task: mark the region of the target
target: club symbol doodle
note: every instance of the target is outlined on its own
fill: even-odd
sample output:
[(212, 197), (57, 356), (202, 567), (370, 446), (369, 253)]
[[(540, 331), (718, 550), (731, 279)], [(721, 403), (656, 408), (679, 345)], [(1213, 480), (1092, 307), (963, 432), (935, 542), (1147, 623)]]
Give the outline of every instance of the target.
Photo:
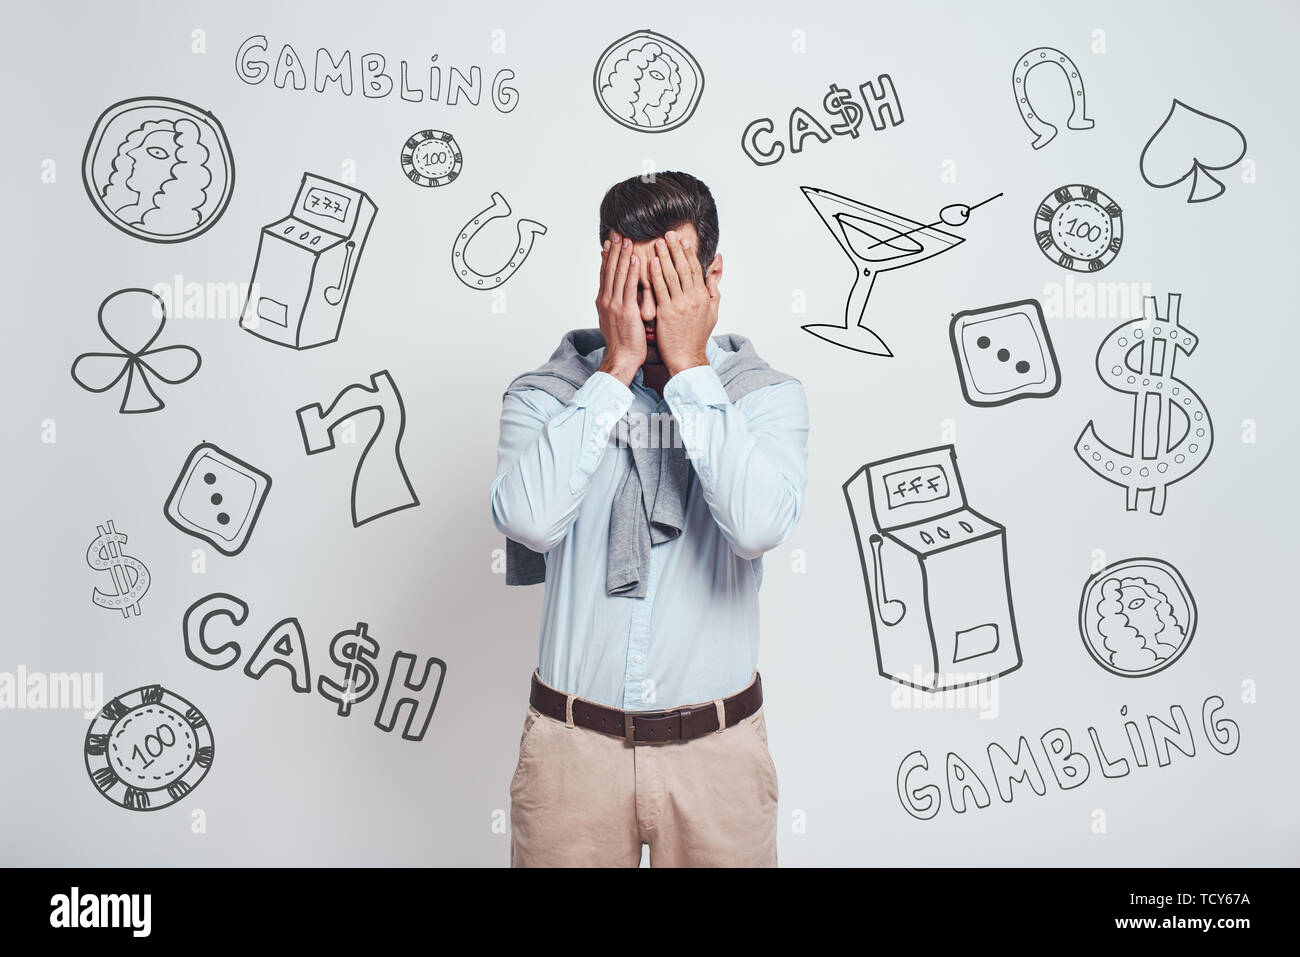
[(667, 37), (648, 30), (639, 30), (620, 38), (603, 51), (594, 71), (593, 84), (597, 101), (608, 116), (624, 127), (643, 132), (658, 133), (675, 129), (689, 120), (697, 107), (704, 88), (704, 76), (697, 61), (684, 47)]
[(1071, 58), (1059, 50), (1049, 47), (1040, 47), (1026, 52), (1017, 62), (1013, 70), (1013, 88), (1021, 118), (1035, 137), (1031, 147), (1036, 150), (1048, 145), (1057, 135), (1058, 128), (1037, 114), (1029, 100), (1026, 80), (1029, 74), (1035, 67), (1046, 64), (1059, 67), (1068, 84), (1072, 100), (1072, 109), (1066, 125), (1071, 130), (1091, 130), (1095, 124), (1086, 114), (1085, 92), (1082, 78), (1077, 66)]
[(1244, 158), (1248, 146), (1244, 133), (1232, 123), (1196, 109), (1174, 98), (1167, 115), (1143, 148), (1139, 162), (1142, 178), (1150, 186), (1161, 189), (1173, 187), (1191, 176), (1192, 180), (1187, 203), (1200, 203), (1215, 199), (1225, 191), (1225, 185), (1209, 172), (1229, 169)]
[(468, 287), (481, 290), (498, 287), (510, 279), (529, 255), (537, 236), (546, 234), (548, 227), (538, 222), (522, 218), (517, 221), (517, 239), (514, 251), (506, 263), (493, 273), (480, 273), (468, 264), (465, 255), (466, 248), (477, 233), (490, 221), (511, 215), (511, 208), (502, 193), (492, 192), (492, 205), (475, 216), (459, 233), (453, 245), (452, 258), (453, 269), (457, 277)]
[(271, 342), (299, 350), (336, 342), (365, 244), (377, 209), (370, 197), (359, 189), (305, 172), (289, 214), (262, 228), (250, 287), (253, 299), (245, 306), (241, 324), (251, 333)]
[(1144, 677), (1166, 669), (1183, 655), (1193, 638), (1197, 622), (1197, 611), (1193, 596), (1180, 572), (1167, 562), (1152, 558), (1134, 558), (1112, 564), (1090, 577), (1083, 588), (1079, 614), (1080, 633), (1087, 651), (1102, 668), (1122, 677)]
[(844, 321), (839, 324), (811, 324), (801, 327), (806, 331), (836, 345), (859, 352), (888, 357), (894, 355), (883, 340), (863, 322), (868, 300), (877, 275), (881, 272), (902, 268), (930, 258), (964, 242), (964, 238), (937, 228), (941, 224), (956, 227), (966, 223), (972, 211), (1000, 197), (1000, 193), (972, 205), (954, 204), (942, 208), (938, 222), (927, 224), (919, 223), (826, 190), (804, 186), (803, 192), (836, 241), (853, 263), (857, 274), (846, 303)]
[(100, 794), (119, 806), (134, 811), (158, 811), (180, 801), (204, 779), (212, 763), (214, 754), (213, 734), (204, 715), (191, 703), (157, 684), (131, 690), (108, 703), (93, 721), (85, 738), (84, 755), (87, 772)]
[(952, 445), (902, 455), (866, 464), (843, 483), (865, 583), (879, 674), (898, 683), (926, 691), (944, 691), (984, 682), (1019, 669), (1022, 661), (1011, 596), (1004, 527), (968, 507)]
[(124, 552), (122, 548), (129, 536), (116, 530), (114, 522), (110, 520), (97, 527), (97, 533), (87, 549), (86, 558), (88, 565), (97, 571), (107, 572), (113, 581), (112, 593), (95, 588), (92, 594), (94, 604), (103, 608), (120, 610), (124, 618), (129, 618), (131, 613), (141, 614), (140, 601), (150, 588), (151, 576), (145, 565), (135, 557)]
[(191, 452), (164, 506), (164, 513), (169, 522), (182, 531), (208, 542), (226, 555), (237, 555), (243, 550), (259, 516), (272, 482), (270, 476), (209, 443), (201, 443)]
[[(1110, 389), (1134, 395), (1130, 449), (1122, 452), (1099, 439), (1090, 420), (1075, 444), (1075, 453), (1095, 474), (1126, 489), (1126, 510), (1137, 511), (1140, 493), (1151, 492), (1148, 507), (1151, 515), (1163, 514), (1168, 486), (1184, 479), (1204, 463), (1212, 447), (1213, 429), (1206, 407), (1195, 391), (1173, 373), (1178, 351), (1191, 355), (1199, 341), (1194, 333), (1179, 324), (1181, 293), (1168, 295), (1168, 318), (1159, 317), (1155, 296), (1145, 296), (1143, 317), (1119, 325), (1103, 340), (1096, 357), (1097, 374)], [(1179, 418), (1182, 428), (1175, 432), (1174, 419)]]
[(1078, 272), (1097, 272), (1113, 262), (1121, 248), (1123, 237), (1122, 211), (1115, 201), (1093, 186), (1072, 184), (1055, 189), (1037, 207), (1034, 220), (1034, 232), (1039, 248), (1047, 258), (1068, 269)]
[(83, 389), (95, 393), (108, 392), (125, 377), (126, 381), (119, 412), (125, 414), (145, 413), (163, 409), (165, 405), (151, 384), (150, 377), (172, 385), (184, 383), (198, 373), (202, 356), (193, 348), (184, 344), (151, 348), (164, 329), (167, 319), (162, 299), (148, 289), (131, 288), (117, 291), (103, 300), (98, 311), (98, 325), (105, 338), (120, 351), (108, 353), (86, 353), (78, 356), (71, 368), (71, 376)]
[(235, 168), (225, 132), (214, 115), (182, 100), (160, 97), (126, 99), (109, 107), (98, 119), (84, 150), (82, 176), (86, 191), (99, 213), (111, 224), (123, 232), (149, 242), (172, 243), (189, 240), (210, 229), (224, 213), (234, 188)]
[(1040, 303), (1035, 300), (1025, 300), (956, 313), (950, 325), (950, 337), (965, 400), (973, 406), (996, 406), (1027, 398), (1046, 398), (1055, 394), (1060, 386), (1059, 368)]
[(335, 449), (333, 432), (346, 420), (365, 412), (378, 412), (378, 423), (358, 459), (351, 490), (351, 513), (354, 527), (419, 504), (401, 458), (400, 444), (405, 430), (405, 410), (401, 395), (389, 373), (385, 370), (372, 374), (370, 386), (356, 383), (339, 392), (327, 410), (317, 403), (297, 409), (297, 418), (307, 454), (312, 455)]
[(412, 183), (427, 188), (437, 187), (449, 184), (459, 176), (462, 166), (462, 152), (453, 135), (439, 130), (426, 129), (413, 134), (404, 144), (400, 159), (403, 172)]

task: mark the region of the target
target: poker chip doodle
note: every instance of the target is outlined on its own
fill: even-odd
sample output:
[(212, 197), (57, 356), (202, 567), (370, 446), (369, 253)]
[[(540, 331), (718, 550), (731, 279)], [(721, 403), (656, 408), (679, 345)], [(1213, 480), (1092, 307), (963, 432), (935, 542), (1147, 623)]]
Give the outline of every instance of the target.
[(1146, 184), (1159, 189), (1171, 188), (1192, 177), (1187, 203), (1200, 203), (1215, 199), (1226, 191), (1224, 184), (1209, 172), (1229, 169), (1244, 158), (1247, 147), (1245, 135), (1238, 127), (1228, 121), (1204, 112), (1174, 99), (1165, 118), (1144, 146), (1139, 160), (1140, 172)]
[(963, 395), (968, 403), (975, 406), (1000, 406), (1023, 398), (1049, 398), (1061, 387), (1059, 367), (1040, 303), (1035, 300), (1024, 300), (956, 313), (950, 325), (950, 340), (957, 363)]
[(475, 216), (458, 234), (453, 246), (452, 257), (453, 270), (462, 283), (471, 288), (480, 290), (498, 287), (511, 278), (529, 255), (537, 236), (546, 234), (547, 228), (544, 224), (528, 219), (520, 218), (517, 223), (517, 239), (514, 249), (506, 263), (493, 273), (482, 273), (470, 266), (465, 257), (466, 247), (485, 225), (493, 220), (511, 215), (511, 207), (502, 194), (492, 192), (492, 205)]
[(693, 55), (674, 40), (649, 30), (638, 30), (621, 37), (604, 50), (596, 65), (593, 76), (593, 85), (597, 101), (608, 116), (624, 127), (642, 132), (659, 133), (675, 129), (687, 122), (695, 112), (704, 88), (704, 75)]
[(214, 753), (213, 735), (206, 718), (192, 703), (157, 684), (134, 689), (110, 701), (93, 721), (85, 738), (84, 755), (87, 772), (100, 794), (119, 806), (134, 811), (158, 811), (179, 801), (201, 783), (212, 764)]
[(1197, 608), (1192, 594), (1180, 572), (1167, 562), (1153, 558), (1133, 558), (1111, 564), (1089, 578), (1083, 589), (1079, 612), (1079, 626), (1084, 645), (1093, 659), (1106, 670), (1121, 677), (1144, 677), (1165, 670), (1181, 657), (1191, 643), (1197, 625)]
[(151, 382), (151, 378), (172, 385), (182, 384), (196, 375), (201, 366), (201, 355), (189, 345), (152, 346), (164, 330), (167, 319), (164, 303), (159, 296), (147, 289), (129, 288), (112, 293), (101, 302), (98, 314), (99, 327), (104, 336), (118, 351), (80, 354), (71, 367), (72, 378), (85, 390), (95, 393), (108, 392), (125, 378), (125, 385), (119, 412), (123, 414), (146, 413), (163, 409), (165, 405)]
[(453, 135), (440, 130), (426, 129), (413, 134), (404, 144), (400, 159), (403, 172), (412, 183), (427, 188), (437, 187), (449, 184), (459, 176), (462, 166), (462, 152)]
[(154, 244), (184, 242), (205, 232), (219, 220), (229, 203), (235, 181), (235, 167), (224, 129), (213, 114), (181, 100), (163, 97), (139, 97), (118, 102), (105, 109), (95, 124), (83, 154), (82, 177), (87, 193), (101, 216), (120, 231)]
[(259, 516), (272, 481), (269, 475), (205, 441), (191, 452), (165, 504), (164, 511), (169, 522), (182, 531), (209, 542), (225, 555), (238, 555), (245, 547)]
[(1020, 57), (1013, 70), (1013, 88), (1021, 118), (1035, 137), (1031, 148), (1038, 150), (1049, 144), (1057, 136), (1058, 128), (1037, 114), (1029, 99), (1026, 81), (1031, 71), (1042, 65), (1056, 65), (1064, 75), (1071, 95), (1072, 109), (1066, 125), (1071, 130), (1090, 130), (1095, 126), (1094, 121), (1087, 117), (1084, 84), (1078, 67), (1068, 55), (1053, 47), (1040, 47), (1028, 51)]
[(1113, 262), (1120, 250), (1123, 239), (1123, 225), (1122, 210), (1114, 200), (1094, 187), (1081, 184), (1070, 184), (1054, 190), (1038, 205), (1034, 219), (1034, 230), (1037, 243), (1045, 256), (1065, 268), (1078, 272), (1097, 272)]

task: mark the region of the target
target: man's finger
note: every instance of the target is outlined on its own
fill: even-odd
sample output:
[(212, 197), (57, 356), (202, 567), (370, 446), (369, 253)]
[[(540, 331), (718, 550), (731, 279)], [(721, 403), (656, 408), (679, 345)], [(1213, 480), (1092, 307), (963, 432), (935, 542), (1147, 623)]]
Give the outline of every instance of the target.
[(676, 269), (673, 264), (670, 248), (672, 244), (659, 239), (656, 244), (657, 257), (660, 263), (662, 275), (664, 279), (667, 294), (670, 299), (681, 297), (681, 283)]
[(603, 259), (601, 265), (601, 296), (607, 302), (616, 295), (615, 291), (617, 288), (614, 284), (614, 277), (619, 264), (620, 255), (623, 250), (623, 237), (611, 230), (610, 235), (610, 248), (602, 253)]
[(639, 316), (639, 309), (637, 301), (637, 296), (639, 288), (639, 271), (640, 267), (639, 258), (629, 253), (629, 260), (628, 267), (621, 291), (623, 302), (623, 315), (625, 319), (629, 316)]
[(629, 268), (629, 261), (631, 257), (631, 244), (624, 241), (620, 242), (609, 294), (609, 301), (614, 302), (620, 298)]
[(681, 244), (681, 238), (679, 234), (673, 233), (673, 239), (667, 243), (674, 270), (681, 289), (688, 292), (693, 290), (694, 284), (687, 255)]
[(601, 262), (598, 283), (598, 289), (597, 294), (599, 298), (603, 296), (606, 286), (606, 272), (610, 256), (609, 257), (611, 242), (607, 239), (602, 243), (602, 247), (600, 255)]
[(664, 259), (659, 256), (655, 256), (650, 261), (649, 268), (652, 287), (657, 303), (662, 304), (668, 302), (670, 297), (664, 274), (663, 263)]

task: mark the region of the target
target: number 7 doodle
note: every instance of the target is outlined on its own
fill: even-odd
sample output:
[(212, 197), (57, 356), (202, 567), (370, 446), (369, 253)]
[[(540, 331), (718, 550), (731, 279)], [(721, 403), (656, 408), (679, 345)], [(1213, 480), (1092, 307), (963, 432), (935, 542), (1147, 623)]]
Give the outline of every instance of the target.
[(358, 414), (373, 411), (379, 413), (379, 421), (358, 460), (352, 486), (351, 499), (352, 522), (355, 528), (373, 520), (420, 504), (412, 487), (401, 458), (400, 445), (405, 429), (405, 411), (401, 395), (389, 373), (385, 370), (372, 374), (370, 386), (359, 383), (348, 386), (336, 396), (328, 409), (323, 410), (319, 402), (297, 409), (297, 417), (307, 454), (311, 455), (335, 449), (333, 432), (340, 424)]

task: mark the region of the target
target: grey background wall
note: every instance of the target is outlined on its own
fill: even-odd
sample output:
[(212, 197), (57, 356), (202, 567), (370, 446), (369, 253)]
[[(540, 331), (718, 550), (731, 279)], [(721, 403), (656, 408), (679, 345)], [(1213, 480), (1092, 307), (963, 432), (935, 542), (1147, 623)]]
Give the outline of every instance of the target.
[[(158, 813), (133, 813), (98, 795), (82, 760), (88, 722), (79, 708), (1, 709), (0, 860), (16, 864), (505, 864), (509, 840), (501, 827), (536, 646), (541, 590), (507, 589), (492, 554), (502, 543), (487, 514), (501, 392), (511, 376), (545, 359), (565, 329), (594, 324), (597, 203), (610, 183), (651, 169), (691, 169), (714, 188), (722, 215), (723, 330), (748, 334), (769, 361), (803, 379), (811, 405), (810, 482), (796, 534), (765, 558), (761, 668), (780, 792), (783, 864), (1300, 864), (1300, 828), (1287, 808), (1295, 791), (1294, 476), (1300, 460), (1294, 403), (1295, 127), (1290, 64), (1298, 14), (1291, 4), (748, 4), (744, 13), (705, 3), (565, 13), (547, 5), (240, 3), (34, 5), (11, 14), (5, 42), (5, 396), (4, 625), (0, 672), (102, 674), (107, 697), (157, 682), (199, 706), (215, 734), (215, 762), (195, 792)], [(923, 707), (877, 674), (862, 575), (841, 484), (865, 462), (952, 441), (972, 506), (1004, 525), (1024, 666), (987, 688), (982, 707)], [(379, 206), (338, 342), (308, 352), (279, 348), (240, 330), (235, 315), (173, 315), (162, 341), (195, 346), (203, 368), (150, 415), (118, 415), (119, 394), (91, 395), (68, 376), (77, 355), (104, 349), (95, 310), (113, 290), (175, 282), (247, 283), (261, 227), (288, 213), (303, 172), (355, 181)], [(1126, 440), (1128, 399), (1102, 385), (1093, 367), (1097, 346), (1126, 317), (1085, 303), (1109, 287), (1183, 293), (1182, 321), (1201, 341), (1176, 369), (1208, 404), (1217, 432), (1206, 466), (1171, 489), (1165, 515), (1124, 511), (1122, 491), (1092, 476), (1072, 448), (1090, 418), (1114, 445)], [(105, 107), (135, 96), (173, 96), (214, 112), (227, 132), (238, 172), (228, 210), (208, 232), (184, 244), (147, 244), (113, 229), (92, 207), (78, 175), (87, 136)], [(294, 694), (282, 668), (253, 681), (240, 670), (267, 628), (292, 615), (300, 620), (315, 677), (341, 675), (328, 659), (329, 639), (362, 620), (382, 646), (381, 677), (396, 650), (444, 659), (447, 675), (428, 733), (416, 743), (373, 726), (377, 695), (342, 719), (319, 693)], [(880, 279), (868, 322), (891, 343), (892, 360), (834, 348), (799, 327), (841, 319), (851, 270), (798, 188), (818, 185), (926, 224), (942, 206), (1005, 194), (973, 215), (954, 251)], [(1081, 588), (1096, 566), (1132, 556), (1160, 556), (1183, 571), (1201, 613), (1194, 643), (1167, 671), (1132, 681), (1106, 672), (1088, 656), (1076, 627)], [(515, 71), (516, 109), (434, 103), (245, 84), (234, 70), (239, 44), (258, 33), (312, 61), (317, 47), (427, 64)], [(293, 411), (384, 368), (401, 387), (408, 418), (403, 455), (421, 505), (354, 529), (347, 496), (359, 444), (308, 458)], [(1028, 297), (1045, 303), (1063, 387), (1051, 398), (979, 410), (964, 403), (947, 337), (951, 314)], [(609, 42), (646, 25), (684, 44), (708, 77), (696, 115), (679, 130), (650, 136), (611, 123), (591, 95), (592, 65)], [(161, 508), (188, 453), (205, 439), (270, 473), (275, 481), (247, 549), (229, 558), (169, 525)], [(1232, 121), (1250, 141), (1245, 161), (1222, 174), (1227, 193), (1202, 205), (1143, 183), (1137, 157), (1175, 98)], [(829, 122), (819, 105), (832, 82), (848, 89), (890, 73), (906, 116), (901, 126), (815, 143), (762, 168), (741, 152), (741, 130), (765, 115), (781, 130), (796, 105)], [(1041, 198), (1068, 182), (1097, 185), (1124, 207), (1125, 243), (1116, 261), (1096, 276), (1064, 271), (1036, 250), (1030, 222)], [(450, 271), (451, 241), (496, 191), (548, 229), (500, 299), (462, 286)], [(1093, 131), (1066, 131), (1066, 89), (1037, 75), (1037, 108), (1062, 128), (1054, 144), (1034, 151), (1009, 87), (1017, 56), (1044, 44), (1069, 52), (1084, 75)], [(153, 575), (138, 618), (95, 606), (86, 546), (111, 518)], [(1173, 705), (1186, 709), (1197, 753), (1105, 778), (1088, 740), (1094, 727), (1111, 757), (1128, 755), (1121, 711), (1169, 720)], [(215, 622), (213, 636), (242, 643), (240, 666), (215, 672), (186, 658), (180, 624), (189, 605), (215, 591), (238, 595), (252, 610), (240, 630)], [(426, 127), (452, 131), (465, 152), (460, 178), (434, 190), (411, 185), (398, 167), (402, 142)], [(1027, 736), (1047, 790), (998, 799), (985, 750)], [(1053, 780), (1038, 737), (1059, 726), (1093, 765), (1087, 782), (1064, 790)], [(930, 764), (909, 785), (939, 784), (944, 806), (930, 821), (908, 814), (895, 781), (903, 756), (919, 749)], [(993, 794), (991, 806), (954, 813), (942, 771), (949, 751), (966, 760)], [(1217, 694), (1241, 736), (1233, 755), (1213, 750), (1202, 728), (1202, 702)], [(512, 220), (481, 236), (485, 262), (514, 242)]]

